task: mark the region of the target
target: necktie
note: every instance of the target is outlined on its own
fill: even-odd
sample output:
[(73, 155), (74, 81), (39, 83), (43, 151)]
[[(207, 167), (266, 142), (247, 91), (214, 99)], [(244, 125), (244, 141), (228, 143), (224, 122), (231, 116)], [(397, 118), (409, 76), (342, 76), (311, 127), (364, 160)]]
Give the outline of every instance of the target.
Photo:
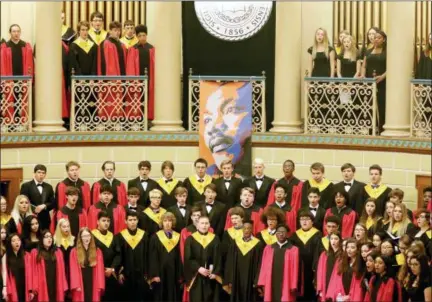
[(344, 183), (344, 186), (352, 186), (352, 184), (350, 183)]
[(309, 210), (312, 211), (317, 211), (317, 208), (309, 207)]
[(141, 181), (140, 179), (141, 183), (147, 183), (149, 181), (147, 180), (141, 179)]
[(173, 179), (169, 179), (165, 180), (165, 182), (166, 184), (173, 181)]
[(198, 179), (198, 183), (199, 181), (200, 183), (204, 182), (204, 179)]
[(380, 186), (378, 185), (372, 185), (370, 186), (374, 189), (376, 189)]

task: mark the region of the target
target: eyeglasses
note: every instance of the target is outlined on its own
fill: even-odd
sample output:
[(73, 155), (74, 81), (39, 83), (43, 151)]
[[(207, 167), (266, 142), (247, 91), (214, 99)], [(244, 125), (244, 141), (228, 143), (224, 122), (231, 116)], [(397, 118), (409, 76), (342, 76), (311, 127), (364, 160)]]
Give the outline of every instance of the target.
[(308, 221), (312, 219), (309, 217), (303, 217), (299, 219), (301, 220), (299, 221)]
[(53, 238), (52, 235), (46, 235), (42, 238), (46, 239), (51, 238), (52, 239)]
[(92, 236), (89, 234), (84, 234), (80, 236), (82, 237), (80, 238), (89, 238)]
[(365, 230), (363, 229), (357, 228), (359, 229), (355, 229), (355, 231), (361, 232), (365, 232)]

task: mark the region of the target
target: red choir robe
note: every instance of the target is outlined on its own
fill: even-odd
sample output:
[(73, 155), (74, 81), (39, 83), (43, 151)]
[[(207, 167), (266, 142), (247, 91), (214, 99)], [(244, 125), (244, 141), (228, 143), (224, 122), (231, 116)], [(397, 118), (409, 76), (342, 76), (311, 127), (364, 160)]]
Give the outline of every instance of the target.
[[(320, 301), (325, 302), (326, 294), (328, 285), (327, 282), (327, 261), (328, 259), (327, 252), (325, 251), (321, 253), (318, 263), (316, 279), (317, 280), (316, 291)], [(333, 271), (336, 266), (336, 264), (333, 268)]]
[[(25, 271), (25, 294), (26, 292), (25, 300), (26, 302), (30, 301), (29, 291), (31, 290), (33, 282), (33, 273), (32, 269), (33, 267), (32, 263), (31, 254), (29, 253), (25, 253), (24, 257)], [(7, 281), (6, 285), (7, 284), (6, 288), (7, 292), (7, 301), (13, 302), (17, 302), (18, 300), (18, 294), (16, 286), (16, 282), (15, 278), (11, 272), (7, 270), (7, 277), (6, 275)]]
[[(250, 213), (251, 213), (249, 219), (244, 218), (246, 219), (244, 220), (251, 220), (254, 222), (253, 227), (253, 235), (256, 236), (259, 232), (265, 228), (264, 224), (261, 223), (260, 217), (263, 211), (263, 209), (257, 206), (255, 207), (257, 208), (252, 209)], [(230, 212), (231, 208), (227, 213), (225, 225), (224, 229), (227, 230), (233, 226), (231, 222)]]
[[(148, 65), (148, 119), (153, 120), (154, 118), (154, 100), (155, 66), (155, 49), (152, 44), (147, 43), (143, 46), (137, 44), (130, 48), (128, 50), (126, 69), (126, 74), (130, 76), (136, 76), (143, 75), (140, 66), (149, 64)], [(141, 47), (148, 51), (149, 57), (149, 62), (141, 62), (140, 57), (140, 53), (139, 48)], [(134, 116), (131, 112), (127, 116)]]
[[(296, 293), (299, 289), (299, 273), (298, 275), (299, 267), (299, 251), (297, 247), (293, 246), (287, 249), (286, 248), (284, 260), (283, 274), (282, 291), (281, 301), (296, 301)], [(261, 265), (257, 286), (264, 286), (264, 301), (272, 301), (272, 272), (273, 266), (274, 250), (271, 245), (267, 245), (264, 250), (262, 258)]]
[(349, 296), (349, 301), (363, 301), (364, 296), (364, 292), (362, 287), (363, 277), (357, 278), (354, 272), (351, 280), (349, 292), (346, 292), (343, 283), (343, 274), (338, 274), (338, 270), (341, 263), (339, 260), (335, 265), (333, 271), (328, 287), (326, 294), (326, 298), (335, 301), (339, 293), (343, 296)]
[[(298, 184), (292, 186), (292, 192), (290, 200), (286, 200), (294, 211), (298, 211), (301, 207), (302, 203), (302, 194), (303, 182), (299, 181)], [(267, 206), (268, 206), (275, 203), (276, 198), (275, 197), (275, 185), (281, 180), (277, 180), (271, 187), (267, 202)]]
[[(49, 297), (48, 288), (47, 284), (53, 280), (46, 280), (45, 262), (42, 258), (38, 263), (37, 259), (38, 249), (33, 249), (31, 253), (31, 259), (33, 266), (33, 274), (34, 276), (31, 290), (37, 292), (37, 301), (49, 301)], [(65, 293), (68, 289), (67, 279), (66, 279), (64, 262), (62, 250), (58, 249), (55, 251), (56, 259), (56, 301), (64, 301)]]
[[(84, 288), (82, 275), (81, 268), (78, 261), (76, 248), (73, 248), (70, 254), (70, 288), (72, 295), (72, 301), (84, 301)], [(96, 264), (93, 268), (93, 301), (100, 301), (101, 296), (105, 289), (105, 278), (104, 271), (105, 271), (102, 252), (97, 248), (97, 260)], [(76, 289), (82, 289), (79, 291)]]
[[(63, 218), (68, 220), (68, 216), (63, 213), (61, 210), (61, 209), (53, 213), (55, 214), (52, 216), (56, 218), (55, 219), (51, 219), (50, 227), (50, 231), (53, 235), (55, 232), (55, 231), (57, 224), (58, 221)], [(86, 213), (85, 210), (82, 210), (80, 214), (78, 215), (79, 219), (79, 228), (87, 227), (88, 218)]]
[(432, 212), (432, 201), (429, 201), (427, 206), (427, 210), (430, 212)]
[[(116, 204), (114, 209), (113, 210), (113, 215), (114, 221), (111, 221), (111, 224), (115, 224), (114, 225), (113, 231), (114, 235), (119, 233), (126, 228), (125, 219), (126, 221), (126, 213), (123, 206)], [(88, 228), (91, 230), (97, 229), (97, 221), (98, 213), (102, 210), (98, 208), (97, 209), (96, 204), (91, 206), (88, 212)]]
[[(353, 210), (350, 208), (346, 207), (342, 209), (340, 215), (336, 207), (331, 207), (333, 208), (327, 209), (324, 219), (324, 224), (326, 223), (327, 219), (327, 217), (332, 216), (337, 216), (339, 217), (341, 221), (341, 226), (338, 228), (342, 231), (341, 232), (342, 239), (344, 239), (352, 237), (357, 219), (357, 213)], [(328, 234), (326, 228), (324, 228), (323, 232), (326, 237)]]
[[(112, 200), (122, 206), (124, 206), (128, 204), (127, 195), (127, 190), (125, 184), (119, 181), (117, 184), (116, 179), (114, 179), (113, 182), (113, 186), (115, 186), (115, 190), (116, 194), (115, 198)], [(101, 179), (100, 181), (94, 183), (92, 189), (91, 188), (92, 194), (92, 204), (93, 204), (97, 203), (100, 199), (100, 194), (101, 182), (105, 179)]]
[[(82, 196), (82, 208), (86, 211), (88, 210), (91, 204), (91, 199), (90, 186), (88, 182), (83, 182), (84, 184), (79, 188), (81, 192)], [(60, 209), (64, 206), (65, 206), (67, 202), (66, 193), (67, 186), (63, 181), (58, 184), (57, 189), (57, 208)]]
[[(383, 302), (402, 302), (402, 295), (401, 288), (398, 282), (392, 278), (388, 278), (386, 281), (382, 281), (382, 282), (379, 289), (378, 290), (376, 301)], [(375, 280), (376, 276), (373, 276), (369, 282), (369, 291), (367, 291), (364, 300), (364, 302), (373, 302), (371, 299), (371, 293), (373, 289), (373, 284)], [(394, 301), (393, 298), (394, 294), (394, 290), (398, 290), (397, 297), (398, 297), (397, 301)]]

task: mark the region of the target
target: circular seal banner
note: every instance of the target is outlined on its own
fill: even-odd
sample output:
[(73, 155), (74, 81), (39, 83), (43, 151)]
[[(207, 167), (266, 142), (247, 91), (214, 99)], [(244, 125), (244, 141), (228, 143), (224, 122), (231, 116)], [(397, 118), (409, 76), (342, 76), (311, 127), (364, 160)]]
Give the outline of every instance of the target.
[(220, 39), (228, 41), (240, 41), (251, 37), (257, 33), (267, 22), (271, 13), (273, 4), (272, 1), (244, 2), (229, 1), (225, 2), (219, 1), (215, 2), (197, 1), (194, 4), (197, 16), (201, 24), (208, 33)]

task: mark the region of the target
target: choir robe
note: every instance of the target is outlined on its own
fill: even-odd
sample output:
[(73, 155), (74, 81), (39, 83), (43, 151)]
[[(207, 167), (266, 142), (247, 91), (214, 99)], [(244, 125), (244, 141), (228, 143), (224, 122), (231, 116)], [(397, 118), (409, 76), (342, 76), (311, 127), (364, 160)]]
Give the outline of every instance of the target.
[(297, 292), (298, 292), (301, 285), (299, 277), (300, 273), (299, 258), (299, 249), (288, 241), (282, 246), (281, 248), (277, 242), (272, 245), (266, 246), (263, 253), (257, 286), (261, 286), (264, 287), (264, 301), (270, 301), (274, 302), (283, 301), (296, 301)]
[(63, 24), (61, 30), (62, 30), (61, 35), (62, 41), (68, 44), (69, 45), (73, 40), (76, 35), (75, 31), (71, 28)]
[(140, 177), (138, 177), (128, 181), (128, 189), (132, 188), (133, 187), (138, 188), (140, 192), (140, 197), (137, 203), (141, 206), (146, 207), (148, 207), (150, 203), (149, 194), (150, 191), (158, 188), (158, 186), (157, 182), (152, 179), (147, 179), (147, 186), (145, 191), (143, 185), (141, 181)]
[[(120, 259), (116, 249), (114, 240), (114, 236), (112, 232), (108, 231), (104, 234), (97, 229), (91, 231), (95, 238), (96, 247), (102, 252), (103, 260), (104, 264), (104, 268), (110, 268), (117, 269), (120, 265)], [(120, 300), (120, 296), (118, 295), (119, 285), (114, 272), (110, 277), (105, 277), (105, 290), (102, 296), (101, 301), (116, 301)]]
[(128, 203), (126, 186), (122, 182), (115, 178), (110, 183), (107, 179), (103, 178), (96, 182), (94, 183), (91, 189), (92, 203), (93, 204), (97, 203), (100, 199), (100, 188), (105, 186), (109, 186), (112, 188), (113, 192), (113, 197), (112, 201), (122, 206), (124, 206)]
[(176, 224), (174, 228), (173, 228), (176, 232), (181, 233), (183, 229), (192, 223), (190, 216), (191, 216), (191, 206), (189, 205), (185, 205), (185, 212), (184, 217), (179, 208), (178, 204), (176, 204), (171, 207), (167, 209), (167, 211), (173, 213), (176, 218)]
[(30, 301), (29, 292), (31, 290), (33, 282), (33, 267), (32, 263), (31, 254), (27, 253), (24, 254), (23, 259), (18, 259), (13, 252), (13, 255), (8, 255), (5, 257), (15, 257), (15, 264), (19, 264), (20, 267), (7, 267), (7, 280), (6, 285), (7, 295), (7, 300), (13, 302), (19, 301), (19, 299), (24, 299), (22, 301)]
[(91, 198), (90, 187), (89, 183), (79, 179), (75, 182), (67, 178), (57, 184), (56, 189), (57, 208), (60, 209), (66, 205), (67, 201), (66, 194), (66, 190), (68, 186), (75, 187), (79, 189), (78, 199), (77, 203), (77, 207), (83, 208), (86, 212), (88, 210), (91, 204)]
[(267, 206), (275, 203), (276, 200), (275, 195), (275, 185), (280, 184), (284, 185), (287, 190), (286, 193), (287, 195), (285, 200), (296, 212), (300, 208), (302, 204), (303, 188), (303, 182), (298, 179), (294, 177), (289, 181), (284, 178), (280, 179), (273, 184), (269, 193), (267, 201)]
[[(195, 225), (191, 224), (181, 230), (180, 237), (180, 253), (182, 262), (184, 263), (184, 257), (185, 243), (187, 238), (197, 231)], [(208, 232), (213, 233), (214, 231), (211, 227)]]
[[(260, 219), (263, 209), (258, 206), (254, 204), (248, 208), (244, 208), (241, 204), (237, 206), (240, 207), (244, 210), (245, 214), (245, 216), (243, 220), (246, 221), (250, 220), (254, 222), (253, 227), (253, 235), (254, 235), (258, 234), (261, 230), (265, 228)], [(232, 227), (231, 219), (230, 214), (230, 209), (227, 214), (226, 217), (225, 225), (224, 229), (226, 230)]]
[(234, 207), (235, 204), (240, 203), (240, 194), (243, 184), (241, 178), (232, 177), (229, 181), (229, 185), (227, 189), (224, 177), (217, 178), (212, 181), (216, 186), (216, 191), (218, 200), (225, 204), (227, 209)]
[[(333, 254), (328, 254), (327, 251), (322, 251), (320, 255), (317, 268), (316, 279), (317, 286), (316, 287), (316, 291), (320, 301), (325, 302), (326, 300), (326, 294), (329, 287), (331, 278), (334, 270), (336, 266), (335, 265), (337, 260)], [(357, 300), (360, 301), (362, 300)]]
[(367, 229), (367, 234), (369, 239), (372, 239), (374, 234), (379, 231), (384, 231), (388, 228), (389, 222), (384, 223), (382, 217), (378, 217), (376, 221), (375, 221), (370, 217), (368, 217), (365, 223), (364, 223)]
[[(414, 224), (410, 222), (407, 226), (405, 233), (406, 234), (410, 236), (412, 238), (415, 236), (418, 231), (418, 229)], [(385, 230), (389, 234), (390, 234), (395, 237), (398, 235), (396, 235), (400, 225), (398, 225), (394, 224), (392, 229), (391, 230), (389, 229), (390, 225), (389, 223), (388, 226)]]
[(154, 118), (154, 98), (155, 76), (155, 50), (154, 46), (148, 43), (142, 45), (138, 43), (128, 49), (127, 61), (126, 68), (126, 74), (130, 76), (136, 76), (145, 75), (145, 71), (147, 68), (148, 84), (148, 119), (153, 120)]
[(176, 188), (180, 186), (182, 186), (182, 182), (176, 179), (168, 180), (163, 179), (165, 178), (161, 178), (157, 181), (158, 187), (158, 189), (162, 191), (163, 194), (160, 206), (166, 209), (176, 205), (177, 201), (174, 194)]
[(265, 229), (258, 233), (257, 238), (261, 241), (265, 243), (267, 245), (271, 245), (277, 242), (277, 239), (275, 235), (276, 229), (275, 229), (273, 234), (272, 235), (269, 231), (269, 229)]
[[(83, 278), (82, 268), (78, 261), (78, 257), (76, 248), (73, 248), (70, 254), (70, 289), (72, 293), (72, 301), (80, 302), (85, 301), (85, 286)], [(98, 248), (97, 251), (96, 265), (91, 268), (92, 272), (92, 284), (90, 287), (92, 290), (92, 302), (99, 301), (105, 289), (105, 284), (104, 265), (102, 252)], [(78, 289), (82, 289), (79, 292)]]
[[(31, 289), (33, 292), (37, 292), (36, 301), (64, 301), (65, 293), (68, 289), (68, 285), (66, 277), (65, 270), (63, 255), (62, 251), (58, 249), (55, 252), (55, 256), (56, 258), (53, 264), (55, 267), (55, 280), (48, 280), (47, 278), (46, 261), (42, 257), (39, 262), (37, 259), (38, 250), (34, 249), (31, 253), (31, 259), (33, 267), (32, 271), (34, 276), (32, 279), (33, 280)], [(49, 299), (53, 296), (50, 297), (50, 291), (53, 285), (55, 290), (55, 295), (54, 299)]]
[[(184, 274), (186, 285), (189, 291), (189, 302), (219, 302), (220, 284), (222, 284), (221, 271), (220, 242), (217, 236), (211, 233), (204, 235), (196, 232), (187, 238), (185, 243), (184, 266)], [(198, 271), (201, 266), (207, 269), (212, 269), (212, 274), (216, 275), (216, 279), (212, 280), (199, 274)]]
[(305, 231), (302, 229), (297, 230), (294, 234), (290, 239), (293, 244), (299, 248), (300, 257), (301, 263), (301, 268), (303, 272), (303, 280), (301, 280), (303, 287), (303, 294), (299, 300), (306, 301), (313, 300), (316, 298), (315, 293), (313, 281), (314, 279), (314, 269), (318, 260), (318, 256), (317, 252), (321, 243), (322, 233), (318, 230), (313, 227), (309, 230)]
[(285, 213), (285, 223), (289, 228), (288, 236), (290, 236), (296, 231), (297, 227), (297, 211), (292, 208), (286, 201), (282, 208), (276, 203), (271, 204), (270, 206), (273, 207), (277, 208), (281, 210)]
[(230, 246), (227, 255), (224, 272), (224, 288), (225, 290), (227, 285), (231, 285), (231, 290), (229, 292), (231, 296), (230, 301), (257, 301), (257, 292), (255, 288), (255, 285), (258, 278), (259, 268), (261, 264), (261, 259), (264, 247), (264, 243), (253, 237), (247, 242), (241, 237), (240, 237)]
[(134, 46), (140, 41), (138, 39), (135, 34), (132, 38), (128, 38), (127, 36), (123, 36), (120, 40), (126, 47), (128, 49)]
[(204, 191), (204, 189), (208, 184), (212, 183), (212, 178), (209, 174), (204, 176), (204, 181), (199, 183), (197, 174), (189, 177), (184, 180), (183, 185), (188, 191), (188, 201), (187, 203), (192, 206), (196, 203), (205, 200)]
[(429, 228), (428, 230), (422, 233), (418, 233), (421, 231), (418, 231), (416, 235), (412, 238), (422, 241), (426, 249), (426, 253), (431, 260), (432, 256), (431, 250), (432, 244), (432, 230)]
[[(153, 291), (153, 301), (182, 301), (182, 296), (180, 286), (182, 279), (182, 272), (183, 268), (180, 256), (179, 242), (180, 240), (180, 234), (174, 231), (172, 233), (172, 239), (168, 238), (165, 232), (162, 230), (151, 236), (149, 247), (149, 275), (148, 279)], [(162, 282), (157, 283), (152, 280), (158, 276)]]
[(341, 261), (338, 261), (335, 266), (331, 276), (326, 295), (326, 298), (335, 301), (339, 293), (343, 296), (349, 296), (349, 301), (363, 301), (364, 296), (364, 292), (362, 284), (363, 280), (363, 276), (357, 277), (355, 273), (351, 269), (347, 272), (340, 274), (338, 272)]
[(98, 213), (102, 210), (106, 211), (110, 217), (111, 221), (109, 228), (109, 230), (115, 234), (117, 234), (125, 228), (126, 226), (125, 222), (126, 218), (126, 213), (123, 207), (111, 201), (107, 206), (99, 200), (99, 202), (91, 206), (88, 212), (88, 226), (91, 231), (97, 228), (97, 221)]
[(0, 224), (3, 225), (6, 230), (6, 232), (7, 236), (13, 233), (18, 233), (17, 226), (14, 219), (11, 216), (11, 215), (4, 213), (3, 212), (0, 216)]
[(69, 73), (72, 73), (72, 69), (75, 75), (97, 75), (97, 53), (98, 49), (97, 44), (90, 40), (85, 40), (78, 38), (70, 44), (69, 55)]
[[(349, 188), (348, 192), (349, 198), (349, 204), (346, 205), (353, 209), (353, 210), (357, 212), (358, 216), (360, 217), (362, 213), (364, 205), (364, 199), (363, 195), (365, 183), (354, 180), (356, 179), (352, 180), (352, 184)], [(334, 185), (334, 192), (336, 192), (342, 190), (346, 191), (345, 187), (345, 183), (346, 182), (342, 181)]]
[(73, 245), (69, 245), (67, 241), (65, 239), (64, 241), (60, 243), (56, 243), (57, 247), (58, 250), (62, 252), (64, 263), (65, 274), (68, 286), (67, 295), (67, 297), (70, 291), (70, 254), (71, 252), (74, 247)]
[(331, 183), (328, 179), (324, 178), (323, 178), (320, 184), (315, 181), (316, 180), (310, 179), (303, 183), (302, 192), (302, 207), (307, 206), (308, 206), (309, 203), (308, 198), (308, 190), (312, 187), (318, 188), (320, 192), (321, 195), (319, 204), (326, 209), (330, 208), (334, 206), (335, 206), (334, 200), (332, 200), (333, 196), (333, 183)]
[(236, 239), (244, 237), (243, 236), (243, 228), (237, 229), (233, 227), (230, 227), (230, 228), (224, 231), (220, 245), (221, 264), (221, 268), (222, 274), (224, 274), (223, 269), (225, 268), (226, 256), (231, 245), (235, 244)]
[(364, 199), (363, 208), (365, 203), (368, 198), (375, 198), (376, 200), (376, 212), (379, 216), (383, 217), (384, 216), (386, 203), (389, 199), (389, 197), (388, 196), (392, 189), (383, 184), (379, 185), (379, 187), (374, 189), (375, 188), (372, 188), (371, 184), (367, 184), (364, 188)]
[(76, 238), (80, 229), (87, 226), (88, 222), (87, 216), (86, 212), (82, 209), (76, 207), (75, 209), (71, 209), (65, 206), (58, 211), (54, 214), (55, 219), (52, 219), (50, 227), (50, 232), (54, 235), (58, 220), (63, 218), (68, 220), (70, 224), (71, 232), (72, 236)]
[(196, 205), (201, 207), (205, 210), (205, 215), (209, 217), (211, 226), (214, 230), (215, 234), (220, 237), (222, 236), (226, 219), (226, 211), (227, 213), (226, 207), (223, 203), (216, 200), (215, 200), (209, 213), (206, 202), (202, 202), (196, 203)]
[(369, 291), (367, 291), (363, 302), (377, 302), (375, 301), (384, 302), (402, 302), (402, 297), (401, 288), (397, 281), (390, 277), (386, 276), (382, 277), (378, 275), (374, 275), (369, 282)]
[(104, 30), (102, 29), (98, 32), (95, 31), (94, 28), (91, 27), (89, 30), (88, 35), (89, 33), (89, 39), (90, 39), (98, 46), (104, 41), (108, 38), (108, 33)]
[[(357, 221), (357, 213), (349, 207), (346, 206), (339, 211), (337, 207), (332, 207), (331, 209), (327, 209), (324, 219), (324, 223), (326, 223), (327, 217), (332, 216), (336, 216), (340, 218), (341, 224), (338, 229), (342, 231), (341, 232), (342, 239), (345, 239), (353, 236), (354, 227)], [(326, 229), (324, 226), (324, 235), (327, 236), (328, 234)]]
[(264, 175), (264, 176), (261, 177), (262, 179), (260, 187), (258, 184), (257, 177), (253, 176), (244, 180), (243, 183), (243, 187), (249, 187), (255, 190), (255, 194), (254, 204), (264, 208), (267, 205), (268, 197), (271, 191), (272, 187), (272, 185), (275, 181), (274, 179)]
[[(311, 213), (314, 217), (313, 222), (313, 226), (320, 231), (323, 232), (324, 226), (324, 218), (326, 213), (326, 209), (324, 209), (320, 203), (314, 216), (314, 212), (310, 210), (310, 206), (305, 207), (300, 209), (297, 213), (298, 213), (301, 211), (307, 211)], [(299, 218), (301, 218), (297, 216), (297, 229), (301, 228), (300, 227), (300, 222)]]
[(148, 278), (148, 266), (149, 262), (148, 245), (149, 240), (146, 232), (140, 229), (133, 230), (125, 229), (115, 236), (116, 246), (120, 255), (121, 263), (120, 267), (123, 267), (122, 273), (125, 278), (123, 286), (124, 292), (123, 300), (134, 301), (146, 301), (150, 293), (148, 283), (144, 280)]
[(151, 207), (147, 207), (142, 213), (142, 218), (140, 221), (139, 227), (147, 232), (149, 237), (151, 238), (151, 236), (160, 230), (159, 224), (161, 221), (161, 216), (167, 212), (164, 208), (160, 207), (157, 213), (154, 212)]

